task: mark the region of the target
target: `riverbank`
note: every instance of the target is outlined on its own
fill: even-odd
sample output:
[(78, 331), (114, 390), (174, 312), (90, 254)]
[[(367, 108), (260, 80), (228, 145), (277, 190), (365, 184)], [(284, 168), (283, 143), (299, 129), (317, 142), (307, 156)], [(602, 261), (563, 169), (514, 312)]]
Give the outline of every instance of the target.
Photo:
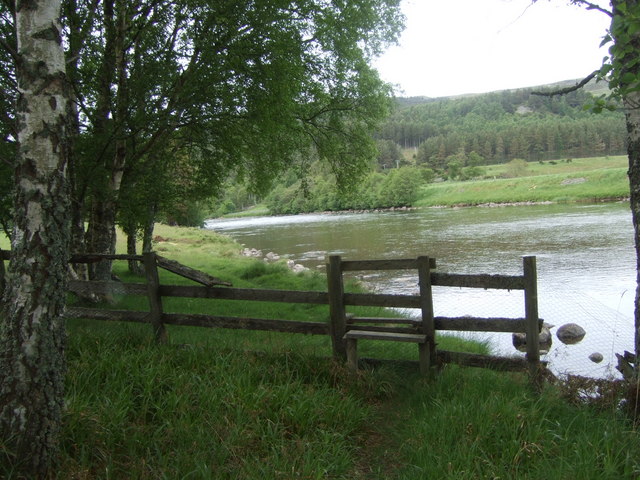
[[(490, 165), (486, 167), (482, 179), (462, 181), (441, 181), (421, 185), (418, 190), (416, 199), (411, 206), (320, 212), (314, 213), (366, 213), (380, 211), (390, 211), (429, 207), (450, 207), (532, 205), (559, 203), (595, 203), (625, 201), (629, 195), (629, 186), (627, 174), (627, 157), (623, 156), (570, 159), (554, 161)], [(243, 211), (225, 215), (228, 218), (271, 215), (266, 205), (260, 204)]]
[(446, 206), (470, 206), (499, 204), (503, 205), (514, 204), (565, 203), (595, 203), (607, 201), (618, 201), (629, 197), (629, 186), (626, 168), (611, 168), (577, 173), (565, 173), (538, 175), (514, 178), (469, 181), (465, 182), (446, 182), (429, 184), (421, 187), (418, 201), (414, 204), (419, 207)]
[[(636, 453), (640, 447), (640, 437), (616, 407), (615, 399), (594, 406), (581, 403), (567, 390), (549, 384), (539, 397), (528, 390), (527, 376), (448, 366), (432, 381), (427, 382), (414, 372), (390, 367), (361, 371), (356, 377), (328, 358), (329, 339), (297, 335), (175, 327), (169, 329), (170, 346), (155, 346), (148, 326), (78, 320), (69, 323), (67, 393), (61, 459), (56, 478), (135, 478), (264, 479), (323, 478), (349, 479), (482, 478), (582, 479), (633, 478), (640, 468)], [(166, 256), (246, 288), (326, 289), (324, 277), (313, 273), (292, 274), (283, 262), (272, 264), (239, 256), (241, 247), (227, 237), (207, 231), (159, 226), (156, 250)], [(415, 349), (405, 345), (386, 345), (381, 350), (372, 342), (362, 342), (363, 355), (415, 358)], [(326, 318), (327, 312), (318, 307), (278, 305), (277, 315), (300, 319)], [(203, 312), (212, 309), (206, 301), (175, 299), (164, 306), (169, 311)], [(216, 302), (216, 312), (224, 316), (231, 309), (249, 309), (248, 303)], [(134, 280), (123, 263), (115, 266), (123, 280)], [(265, 305), (246, 315), (274, 316)], [(162, 281), (179, 281), (174, 275), (162, 272)]]

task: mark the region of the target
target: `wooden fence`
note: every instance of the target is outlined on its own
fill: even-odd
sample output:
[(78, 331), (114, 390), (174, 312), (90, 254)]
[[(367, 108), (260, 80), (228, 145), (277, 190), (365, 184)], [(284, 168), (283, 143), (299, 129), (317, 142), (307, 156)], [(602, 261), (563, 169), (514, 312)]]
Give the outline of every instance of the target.
[[(124, 294), (147, 296), (150, 311), (111, 310), (81, 307), (67, 307), (65, 317), (149, 323), (158, 342), (167, 342), (166, 325), (175, 325), (218, 328), (274, 331), (315, 335), (330, 335), (334, 357), (343, 360), (349, 358), (351, 368), (357, 368), (356, 344), (358, 340), (387, 340), (418, 343), (421, 369), (428, 371), (433, 366), (450, 363), (504, 370), (528, 370), (536, 382), (539, 378), (544, 364), (540, 362), (538, 337), (543, 321), (538, 318), (536, 264), (536, 257), (523, 257), (523, 275), (514, 276), (437, 273), (435, 259), (424, 256), (416, 259), (351, 261), (330, 255), (327, 267), (327, 291), (296, 291), (236, 288), (214, 277), (151, 253), (140, 255), (73, 255), (71, 263), (89, 263), (104, 260), (135, 260), (143, 263), (147, 283), (69, 281), (69, 290), (81, 296)], [(298, 321), (198, 314), (168, 313), (163, 311), (163, 300), (167, 297), (181, 297), (228, 300), (317, 304), (329, 306), (329, 322)], [(434, 317), (432, 286), (519, 290), (524, 292), (525, 318)], [(437, 350), (436, 330), (527, 333), (527, 357), (501, 357)], [(418, 295), (367, 293), (348, 293), (344, 291), (344, 272), (359, 271), (416, 269), (420, 291)], [(357, 317), (347, 311), (351, 306), (367, 306), (420, 309), (421, 314), (419, 319)], [(166, 269), (196, 282), (201, 285), (164, 285), (159, 282), (158, 268)], [(0, 261), (0, 288), (4, 281), (4, 264)], [(9, 260), (9, 252), (0, 250), (0, 259)]]

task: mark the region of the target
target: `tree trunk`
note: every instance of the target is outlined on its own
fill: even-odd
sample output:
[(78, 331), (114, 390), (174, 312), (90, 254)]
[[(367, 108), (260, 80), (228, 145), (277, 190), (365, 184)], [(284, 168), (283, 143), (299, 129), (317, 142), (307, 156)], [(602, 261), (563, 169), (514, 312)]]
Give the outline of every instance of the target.
[[(127, 239), (127, 255), (137, 255), (137, 235), (138, 231), (134, 222), (129, 224), (122, 226)], [(134, 260), (128, 260), (128, 266), (129, 272), (140, 276), (144, 275), (144, 269), (140, 261)]]
[(640, 352), (640, 92), (632, 92), (624, 96), (624, 101), (626, 120), (628, 135), (628, 146), (630, 193), (630, 201), (634, 230), (634, 235), (636, 254), (637, 276), (637, 281), (635, 301), (635, 331), (634, 340), (636, 360), (636, 375), (638, 375), (637, 369), (639, 364)]
[(640, 313), (640, 94), (635, 86), (640, 77), (640, 65), (636, 62), (638, 53), (640, 49), (640, 34), (635, 27), (638, 21), (638, 0), (611, 0), (612, 18), (610, 33), (614, 43), (610, 50), (612, 58), (612, 75), (614, 83), (621, 94), (626, 119), (629, 167), (628, 173), (630, 186), (630, 204), (634, 229), (634, 240), (636, 252), (636, 271), (637, 279), (634, 316), (634, 334), (635, 374), (636, 380), (640, 374)]
[[(111, 201), (106, 201), (98, 199), (94, 199), (91, 206), (91, 213), (86, 234), (85, 244), (87, 253), (98, 253), (113, 254), (115, 250), (115, 203)], [(104, 260), (99, 262), (89, 265), (89, 276), (91, 280), (108, 281), (111, 279), (111, 260)]]
[(153, 251), (153, 236), (155, 224), (156, 215), (157, 211), (157, 206), (154, 202), (154, 204), (149, 205), (147, 220), (144, 226), (143, 235), (143, 242), (142, 249), (143, 253), (149, 253)]
[[(86, 186), (79, 179), (79, 171), (78, 158), (74, 153), (76, 142), (80, 135), (80, 120), (78, 108), (79, 101), (74, 90), (70, 89), (67, 108), (67, 148), (68, 156), (67, 160), (68, 178), (70, 193), (70, 207), (71, 228), (70, 251), (77, 254), (85, 253), (84, 243), (85, 235), (85, 230), (83, 214), (84, 208), (84, 199), (86, 195)], [(66, 64), (66, 73), (69, 84), (74, 86), (79, 80), (79, 62), (82, 40), (80, 33), (84, 29), (77, 16), (78, 7), (76, 0), (68, 0), (64, 6), (64, 14), (69, 25), (68, 50)], [(77, 279), (84, 280), (89, 280), (87, 263), (79, 263), (72, 266)]]
[[(109, 0), (105, 5), (106, 30), (107, 42), (103, 67), (109, 70), (109, 82), (104, 82), (105, 91), (101, 95), (104, 106), (103, 121), (112, 124), (111, 135), (115, 138), (113, 155), (107, 167), (108, 177), (105, 192), (100, 192), (103, 196), (94, 200), (89, 227), (87, 247), (89, 253), (115, 254), (116, 231), (115, 229), (120, 192), (127, 156), (126, 136), (125, 131), (128, 101), (127, 82), (127, 65), (125, 37), (128, 26), (128, 20), (126, 12), (126, 3), (122, 0)], [(104, 260), (90, 267), (90, 278), (94, 280), (107, 281), (111, 279), (112, 261)], [(117, 87), (115, 102), (111, 91), (114, 76)], [(109, 122), (107, 111), (113, 116), (113, 121)], [(106, 130), (106, 124), (99, 127)]]
[(32, 0), (28, 2), (16, 2), (16, 28), (18, 44), (18, 58), (16, 69), (19, 93), (17, 107), (19, 153), (16, 164), (16, 193), (11, 258), (4, 297), (0, 341), (0, 438), (4, 452), (11, 452), (8, 460), (18, 477), (44, 477), (47, 473), (56, 455), (63, 403), (65, 363), (64, 356), (65, 332), (62, 316), (65, 298), (69, 235), (69, 208), (66, 173), (65, 119), (67, 108), (65, 65), (59, 20), (60, 0)]

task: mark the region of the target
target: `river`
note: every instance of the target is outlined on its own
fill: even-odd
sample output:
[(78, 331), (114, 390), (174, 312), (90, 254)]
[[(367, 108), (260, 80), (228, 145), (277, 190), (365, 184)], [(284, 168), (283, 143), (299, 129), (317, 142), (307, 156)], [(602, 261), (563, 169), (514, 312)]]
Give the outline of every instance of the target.
[[(323, 268), (326, 254), (338, 254), (348, 259), (412, 258), (425, 254), (436, 259), (438, 272), (460, 273), (522, 274), (522, 255), (537, 256), (540, 317), (557, 328), (568, 322), (579, 323), (588, 333), (578, 345), (563, 345), (554, 335), (554, 343), (546, 357), (555, 373), (572, 373), (599, 377), (616, 376), (614, 353), (633, 349), (633, 306), (635, 287), (635, 258), (631, 217), (627, 202), (614, 204), (506, 206), (486, 208), (451, 208), (363, 213), (311, 214), (306, 215), (209, 220), (206, 227), (230, 236), (248, 247), (275, 253), (315, 270)], [(436, 287), (434, 291), (434, 311), (438, 316), (524, 316), (523, 293)], [(373, 275), (364, 273), (360, 278), (372, 289), (389, 293), (418, 293), (417, 279), (414, 272), (383, 272)], [(466, 334), (471, 337), (489, 341), (494, 351), (501, 354), (520, 354), (512, 347), (510, 334)], [(605, 360), (597, 364), (587, 358), (594, 352), (602, 353)]]

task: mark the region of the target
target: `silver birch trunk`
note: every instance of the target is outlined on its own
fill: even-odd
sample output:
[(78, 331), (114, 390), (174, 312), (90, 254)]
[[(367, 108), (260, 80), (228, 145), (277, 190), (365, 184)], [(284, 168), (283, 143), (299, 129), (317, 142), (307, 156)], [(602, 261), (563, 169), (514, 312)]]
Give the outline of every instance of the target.
[[(622, 101), (625, 113), (627, 132), (627, 148), (629, 164), (628, 174), (630, 186), (630, 204), (634, 229), (634, 241), (636, 253), (636, 273), (637, 279), (634, 315), (634, 338), (635, 370), (634, 375), (637, 380), (640, 375), (640, 232), (640, 92), (633, 88), (629, 89), (640, 76), (640, 65), (625, 58), (629, 48), (633, 49), (634, 59), (640, 49), (640, 32), (631, 30), (629, 26), (632, 19), (639, 4), (638, 0), (611, 0), (612, 11), (611, 35), (616, 47), (623, 50), (620, 60), (616, 58), (616, 51), (612, 54), (614, 62), (614, 69), (612, 73), (622, 90)], [(631, 84), (625, 77), (631, 73), (633, 77)], [(616, 22), (621, 20), (625, 21), (616, 27)]]
[(636, 376), (639, 375), (638, 369), (640, 353), (640, 92), (633, 92), (625, 95), (623, 100), (625, 112), (628, 136), (628, 146), (630, 193), (630, 202), (634, 231), (634, 236), (636, 255), (637, 282), (635, 299), (634, 324), (634, 342), (636, 361)]
[(65, 331), (62, 316), (65, 298), (69, 235), (65, 124), (67, 108), (65, 65), (59, 20), (61, 0), (29, 0), (16, 3), (17, 62), (16, 73), (18, 84), (17, 116), (19, 149), (16, 164), (16, 191), (12, 251), (0, 325), (0, 439), (10, 456), (1, 460), (9, 462), (19, 477), (34, 478), (45, 477), (56, 456), (63, 405), (65, 362), (64, 357)]

